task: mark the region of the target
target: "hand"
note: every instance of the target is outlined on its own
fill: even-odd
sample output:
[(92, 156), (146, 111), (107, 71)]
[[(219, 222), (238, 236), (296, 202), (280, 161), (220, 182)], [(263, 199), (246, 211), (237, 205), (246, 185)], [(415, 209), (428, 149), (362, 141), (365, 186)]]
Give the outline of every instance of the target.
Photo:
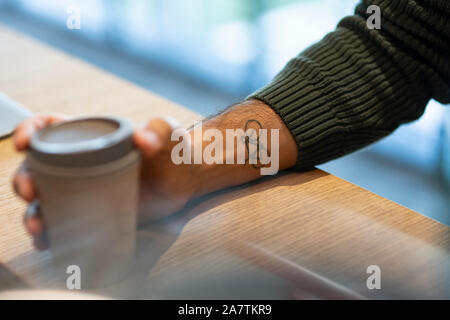
[[(173, 122), (160, 119), (152, 119), (145, 127), (135, 130), (133, 138), (136, 147), (141, 151), (143, 158), (141, 171), (140, 212), (140, 220), (161, 217), (177, 211), (183, 207), (190, 199), (196, 195), (196, 177), (202, 176), (196, 173), (200, 169), (198, 165), (174, 165), (170, 158), (172, 148), (177, 142), (170, 141), (171, 134), (175, 126)], [(41, 250), (48, 248), (44, 223), (39, 214), (36, 198), (38, 193), (35, 187), (24, 162), (15, 175), (13, 181), (14, 188), (19, 196), (30, 204), (25, 215), (24, 222), (27, 231), (33, 238), (34, 247)], [(31, 136), (37, 131), (47, 126), (68, 119), (61, 115), (45, 115), (28, 119), (18, 126), (14, 134), (13, 139), (16, 149), (22, 151), (28, 148)]]
[[(249, 164), (185, 164), (176, 165), (172, 162), (171, 155), (172, 148), (180, 142), (169, 139), (175, 126), (167, 121), (160, 119), (153, 119), (144, 127), (136, 130), (133, 137), (135, 145), (141, 152), (143, 156), (140, 197), (140, 221), (169, 215), (181, 209), (192, 198), (225, 188), (245, 183), (261, 177), (260, 170)], [(268, 106), (258, 100), (248, 100), (227, 110), (203, 123), (203, 129), (216, 129), (222, 132), (224, 137), (226, 129), (243, 129), (248, 121), (258, 122), (265, 129), (279, 129), (279, 170), (291, 168), (297, 161), (298, 151), (296, 143), (292, 135), (279, 116)], [(26, 228), (34, 240), (35, 247), (39, 249), (47, 248), (45, 237), (45, 226), (39, 214), (35, 199), (37, 194), (29, 173), (23, 164), (15, 175), (13, 182), (16, 192), (26, 201), (31, 203), (24, 218)], [(46, 115), (37, 117), (27, 120), (17, 128), (13, 137), (16, 148), (20, 151), (24, 150), (28, 147), (30, 138), (35, 132), (49, 125), (59, 121), (64, 121), (65, 117), (58, 115)], [(200, 148), (204, 147), (203, 142), (193, 140), (193, 131), (190, 131), (192, 143), (200, 143)], [(226, 155), (226, 149), (223, 153), (225, 163)]]

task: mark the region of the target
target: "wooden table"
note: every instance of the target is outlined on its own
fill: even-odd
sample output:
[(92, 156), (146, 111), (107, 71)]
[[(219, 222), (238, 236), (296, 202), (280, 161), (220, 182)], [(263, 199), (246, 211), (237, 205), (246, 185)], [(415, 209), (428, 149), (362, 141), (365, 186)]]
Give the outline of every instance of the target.
[[(303, 173), (287, 172), (233, 189), (223, 191), (192, 202), (181, 212), (163, 221), (140, 228), (142, 267), (146, 280), (140, 296), (147, 298), (283, 298), (303, 297), (432, 298), (450, 298), (450, 228), (390, 201), (319, 170)], [(200, 116), (94, 67), (2, 26), (0, 32), (0, 90), (34, 112), (62, 112), (74, 115), (107, 114), (127, 117), (137, 123), (154, 116), (174, 116), (187, 126)], [(11, 139), (0, 140), (0, 276), (5, 275), (10, 281), (0, 281), (3, 288), (16, 286), (53, 287), (55, 283), (51, 273), (49, 252), (35, 252), (22, 226), (22, 215), (26, 206), (14, 194), (10, 184), (11, 177), (24, 156), (14, 152)], [(369, 290), (366, 285), (367, 269), (372, 264), (381, 268), (381, 290)]]

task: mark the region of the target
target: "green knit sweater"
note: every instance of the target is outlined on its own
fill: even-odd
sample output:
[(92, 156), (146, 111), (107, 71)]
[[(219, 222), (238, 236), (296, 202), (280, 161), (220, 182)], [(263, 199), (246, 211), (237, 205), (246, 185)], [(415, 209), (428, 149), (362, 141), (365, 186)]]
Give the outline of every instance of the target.
[[(291, 60), (270, 84), (253, 94), (249, 98), (259, 99), (273, 108), (282, 118), (298, 144), (298, 169), (306, 169), (359, 149), (389, 134), (401, 124), (420, 118), (428, 101), (433, 98), (444, 104), (450, 103), (450, 0), (364, 0), (356, 6), (355, 15), (343, 18), (335, 30)], [(369, 5), (378, 5), (381, 10), (381, 29), (369, 29), (366, 23), (368, 16), (366, 10)]]

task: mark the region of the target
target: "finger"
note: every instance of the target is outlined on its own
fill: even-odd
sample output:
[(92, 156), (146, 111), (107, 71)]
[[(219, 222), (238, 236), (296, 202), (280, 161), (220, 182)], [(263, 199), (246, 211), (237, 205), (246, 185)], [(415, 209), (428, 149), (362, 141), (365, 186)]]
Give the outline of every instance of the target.
[(67, 119), (67, 117), (63, 115), (57, 114), (52, 114), (48, 115), (41, 115), (28, 119), (24, 121), (15, 129), (13, 137), (13, 141), (15, 146), (18, 151), (22, 151), (28, 147), (31, 136), (37, 131), (47, 126)]
[(163, 120), (169, 124), (172, 130), (173, 131), (180, 128), (181, 126), (180, 122), (176, 119), (172, 117), (164, 117)]
[(40, 213), (40, 209), (39, 202), (35, 199), (27, 208), (24, 218), (24, 222), (26, 229), (31, 236), (36, 237), (40, 237), (41, 235), (44, 231), (44, 224), (41, 217)]
[(15, 175), (13, 179), (13, 186), (16, 193), (27, 202), (31, 202), (35, 197), (35, 190), (33, 182), (29, 172), (27, 169), (25, 164), (22, 164), (19, 168)]
[(33, 238), (33, 246), (38, 250), (45, 250), (49, 248), (49, 243), (48, 239), (47, 232), (44, 231), (41, 235)]
[(179, 127), (179, 124), (177, 120), (173, 118), (168, 117), (163, 119), (157, 118), (151, 120), (147, 123), (146, 128), (147, 129), (154, 132), (162, 141), (165, 145), (170, 139), (171, 135), (173, 131)]
[(33, 246), (38, 250), (44, 250), (49, 248), (49, 244), (48, 237), (41, 215), (39, 201), (35, 199), (28, 207), (24, 217), (24, 221), (26, 229), (33, 238)]
[(144, 158), (148, 159), (153, 157), (156, 153), (160, 151), (162, 147), (162, 142), (159, 138), (154, 132), (143, 129), (139, 129), (134, 132), (133, 139), (135, 144), (140, 150)]
[(29, 235), (33, 237), (39, 237), (44, 231), (44, 226), (41, 218), (39, 217), (33, 217), (31, 218), (26, 218), (25, 223), (25, 227)]
[(171, 134), (174, 129), (177, 125), (175, 120), (171, 119), (163, 120), (165, 119), (153, 119), (143, 128), (139, 129), (135, 131), (134, 136), (134, 141), (136, 145), (141, 151), (145, 158), (151, 158), (160, 151), (167, 145), (170, 140)]

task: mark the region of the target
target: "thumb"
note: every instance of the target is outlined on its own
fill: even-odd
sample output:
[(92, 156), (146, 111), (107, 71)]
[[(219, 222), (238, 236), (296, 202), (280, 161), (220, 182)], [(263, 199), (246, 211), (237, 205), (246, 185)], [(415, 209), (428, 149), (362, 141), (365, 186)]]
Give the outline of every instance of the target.
[(144, 157), (148, 159), (153, 157), (164, 148), (169, 145), (171, 135), (174, 129), (178, 126), (176, 122), (172, 119), (162, 119), (156, 118), (151, 120), (142, 128), (136, 130), (133, 137), (135, 145), (139, 148), (142, 153)]

